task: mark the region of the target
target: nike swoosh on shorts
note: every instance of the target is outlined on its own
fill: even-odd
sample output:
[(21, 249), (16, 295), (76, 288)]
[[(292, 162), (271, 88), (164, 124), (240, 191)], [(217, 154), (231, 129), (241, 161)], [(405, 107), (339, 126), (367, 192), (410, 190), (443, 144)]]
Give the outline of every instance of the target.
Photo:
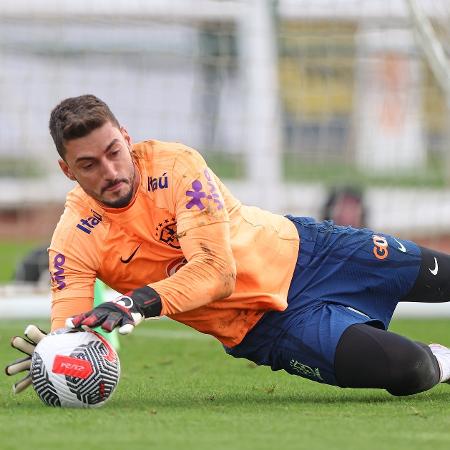
[(395, 238), (393, 238), (397, 243), (400, 246), (396, 248), (405, 254), (407, 251), (406, 247), (401, 242)]

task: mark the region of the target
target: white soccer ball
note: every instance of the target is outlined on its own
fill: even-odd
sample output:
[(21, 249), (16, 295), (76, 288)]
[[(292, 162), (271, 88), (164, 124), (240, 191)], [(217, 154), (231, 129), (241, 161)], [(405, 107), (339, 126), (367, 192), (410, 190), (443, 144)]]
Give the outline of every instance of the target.
[(33, 354), (30, 372), (34, 389), (43, 402), (50, 406), (81, 408), (89, 408), (102, 406), (111, 396), (119, 381), (120, 375), (120, 363), (117, 353), (104, 337), (93, 331), (80, 331), (63, 329), (50, 334), (39, 342)]

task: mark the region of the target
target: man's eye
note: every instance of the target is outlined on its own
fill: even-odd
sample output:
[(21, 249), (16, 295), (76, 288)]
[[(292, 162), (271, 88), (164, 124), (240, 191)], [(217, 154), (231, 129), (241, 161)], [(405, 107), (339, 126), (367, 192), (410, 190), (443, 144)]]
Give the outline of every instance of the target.
[(82, 169), (87, 170), (93, 167), (93, 164), (89, 164), (82, 166)]

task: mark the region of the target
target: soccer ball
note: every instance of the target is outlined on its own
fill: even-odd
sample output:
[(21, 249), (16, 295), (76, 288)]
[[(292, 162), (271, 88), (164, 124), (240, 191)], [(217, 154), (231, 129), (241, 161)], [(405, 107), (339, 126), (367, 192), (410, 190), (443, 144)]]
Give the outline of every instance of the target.
[(118, 383), (120, 376), (120, 362), (116, 352), (104, 337), (93, 331), (80, 331), (63, 329), (49, 334), (38, 343), (32, 357), (30, 372), (34, 389), (42, 401), (49, 406), (60, 407), (89, 408), (102, 406), (111, 396)]

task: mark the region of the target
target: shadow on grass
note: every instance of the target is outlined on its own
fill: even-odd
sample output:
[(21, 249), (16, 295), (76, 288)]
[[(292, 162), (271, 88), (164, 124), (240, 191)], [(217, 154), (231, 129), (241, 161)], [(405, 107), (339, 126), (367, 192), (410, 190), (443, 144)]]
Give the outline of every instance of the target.
[(395, 405), (411, 403), (418, 404), (422, 402), (427, 403), (431, 401), (450, 402), (450, 393), (430, 392), (409, 396), (399, 397), (393, 396), (383, 390), (338, 390), (331, 388), (331, 392), (326, 394), (319, 392), (300, 392), (294, 395), (290, 394), (286, 395), (260, 392), (248, 393), (216, 393), (210, 392), (200, 393), (192, 393), (160, 394), (154, 397), (150, 393), (136, 397), (116, 397), (113, 401), (116, 407), (137, 409), (141, 406), (146, 408), (150, 405), (154, 407), (181, 408), (204, 408), (206, 404), (227, 407), (236, 407), (248, 405), (255, 406), (277, 406), (282, 407), (288, 405), (292, 406), (296, 404), (308, 407), (319, 405), (332, 407), (350, 405), (371, 405), (378, 404)]
[[(215, 393), (211, 392), (197, 393), (180, 392), (174, 393), (160, 393), (153, 395), (150, 386), (148, 392), (131, 395), (118, 395), (111, 399), (106, 408), (84, 410), (85, 412), (104, 411), (113, 409), (122, 411), (126, 410), (131, 411), (148, 410), (149, 407), (157, 409), (162, 408), (183, 409), (228, 408), (233, 409), (237, 407), (254, 409), (255, 407), (262, 408), (268, 407), (279, 408), (298, 406), (305, 410), (312, 411), (314, 406), (324, 407), (328, 406), (332, 409), (340, 408), (344, 410), (347, 406), (360, 405), (370, 406), (381, 405), (389, 406), (410, 405), (418, 406), (422, 403), (427, 406), (431, 402), (450, 403), (450, 392), (428, 392), (411, 396), (401, 397), (395, 397), (382, 390), (339, 390), (331, 388), (329, 393), (313, 392), (300, 392), (296, 394), (271, 394), (262, 392), (240, 393)], [(5, 399), (0, 404), (0, 412), (8, 414), (19, 409), (26, 410), (29, 414), (44, 410), (58, 414), (59, 408), (46, 408), (39, 400), (34, 397)], [(77, 414), (78, 409), (64, 408), (64, 415)]]

